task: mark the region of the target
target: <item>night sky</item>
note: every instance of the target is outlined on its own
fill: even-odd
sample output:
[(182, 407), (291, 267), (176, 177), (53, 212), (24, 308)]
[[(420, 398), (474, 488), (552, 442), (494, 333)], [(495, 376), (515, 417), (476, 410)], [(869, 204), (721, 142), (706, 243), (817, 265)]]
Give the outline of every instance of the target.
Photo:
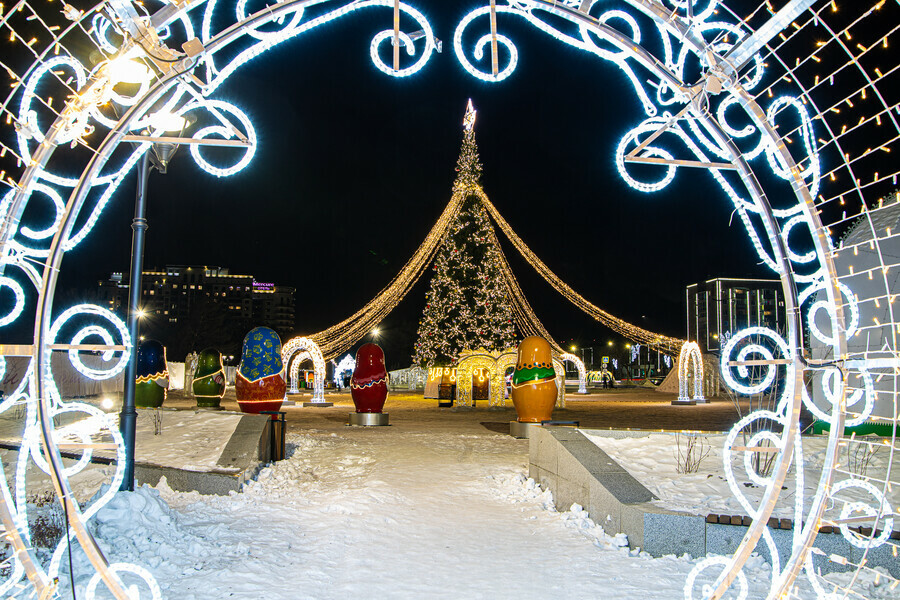
[[(478, 112), (476, 134), (484, 170), (483, 186), (490, 199), (532, 250), (567, 283), (599, 307), (650, 330), (684, 336), (684, 286), (713, 277), (771, 277), (758, 261), (739, 219), (730, 220), (733, 207), (706, 171), (682, 169), (668, 188), (650, 195), (629, 188), (616, 171), (613, 157), (618, 140), (645, 117), (628, 80), (616, 66), (564, 45), (510, 16), (499, 23), (519, 49), (519, 67), (507, 80), (493, 85), (466, 74), (452, 50), (453, 28), (476, 3), (417, 2), (445, 46), (416, 76), (398, 80), (376, 70), (368, 55), (372, 35), (391, 26), (390, 11), (383, 8), (344, 18), (283, 44), (240, 69), (215, 96), (236, 103), (253, 119), (260, 142), (252, 164), (235, 176), (219, 180), (198, 168), (184, 149), (174, 158), (167, 175), (152, 173), (149, 186), (149, 222), (145, 268), (174, 264), (220, 265), (265, 281), (297, 287), (297, 333), (315, 333), (346, 317), (369, 301), (402, 267), (422, 241), (450, 197), (466, 101), (471, 97)], [(68, 296), (93, 287), (111, 271), (128, 271), (134, 180), (123, 185), (92, 236), (65, 258), (60, 285)], [(611, 339), (611, 333), (575, 308), (538, 277), (501, 234), (507, 256), (537, 314), (556, 338), (585, 346)], [(382, 325), (389, 363), (407, 363), (427, 288), (427, 274)]]

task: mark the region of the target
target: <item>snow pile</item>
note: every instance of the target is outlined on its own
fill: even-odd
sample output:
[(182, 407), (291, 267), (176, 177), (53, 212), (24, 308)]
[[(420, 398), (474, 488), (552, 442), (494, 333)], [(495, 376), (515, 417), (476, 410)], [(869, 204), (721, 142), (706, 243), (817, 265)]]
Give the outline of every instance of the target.
[[(180, 522), (180, 518), (161, 497), (159, 491), (148, 486), (141, 486), (133, 492), (120, 492), (94, 516), (95, 534), (103, 545), (106, 552), (115, 556), (118, 560), (142, 564), (154, 572), (174, 576), (186, 575), (197, 569), (202, 569), (210, 559), (221, 560), (223, 550), (219, 545), (193, 533)], [(234, 552), (235, 556), (246, 555), (246, 549), (232, 548), (226, 554)]]

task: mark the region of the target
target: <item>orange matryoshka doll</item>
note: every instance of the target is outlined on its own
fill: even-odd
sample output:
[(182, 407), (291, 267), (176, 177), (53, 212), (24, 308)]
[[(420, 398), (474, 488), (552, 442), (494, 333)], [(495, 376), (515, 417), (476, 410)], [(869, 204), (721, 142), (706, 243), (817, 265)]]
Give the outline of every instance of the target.
[(515, 370), (513, 374), (511, 395), (517, 414), (519, 423), (537, 423), (551, 419), (558, 391), (549, 343), (541, 337), (527, 337), (519, 345)]

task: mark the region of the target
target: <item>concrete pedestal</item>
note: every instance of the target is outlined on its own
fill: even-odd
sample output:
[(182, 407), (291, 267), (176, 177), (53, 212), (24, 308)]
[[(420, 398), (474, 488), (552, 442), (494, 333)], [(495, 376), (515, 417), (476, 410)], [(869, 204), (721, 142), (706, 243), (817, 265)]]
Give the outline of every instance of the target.
[(389, 423), (389, 417), (388, 413), (361, 413), (353, 412), (349, 414), (349, 426), (387, 426)]
[(533, 429), (542, 427), (540, 423), (525, 423), (517, 421), (510, 421), (510, 436), (521, 439), (526, 439), (530, 438), (530, 434)]
[(333, 402), (314, 402), (308, 401), (303, 403), (303, 407), (329, 407), (333, 406)]
[(292, 400), (286, 399), (282, 401), (282, 406), (296, 406), (296, 402)]
[(682, 405), (686, 406), (690, 405), (694, 405), (698, 402), (692, 399), (675, 399), (677, 400), (672, 400), (671, 404), (674, 405)]

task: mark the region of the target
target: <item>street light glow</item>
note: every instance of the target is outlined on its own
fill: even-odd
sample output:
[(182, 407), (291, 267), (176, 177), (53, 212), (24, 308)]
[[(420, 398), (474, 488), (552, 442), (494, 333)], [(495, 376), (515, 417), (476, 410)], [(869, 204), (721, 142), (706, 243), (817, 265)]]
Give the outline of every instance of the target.
[(182, 132), (189, 122), (185, 117), (166, 111), (160, 111), (150, 116), (150, 123), (155, 128), (167, 132)]
[(378, 327), (372, 329), (371, 333), (373, 337), (378, 337), (378, 336), (380, 332)]
[(577, 350), (575, 345), (571, 345), (573, 346), (570, 346), (570, 350), (573, 351)]
[(150, 73), (148, 67), (140, 61), (130, 59), (123, 56), (109, 61), (106, 65), (106, 70), (110, 80), (114, 83), (122, 82), (131, 83), (142, 83), (146, 81), (150, 78)]
[(610, 346), (610, 347), (614, 345), (613, 341), (608, 341), (608, 346)]

